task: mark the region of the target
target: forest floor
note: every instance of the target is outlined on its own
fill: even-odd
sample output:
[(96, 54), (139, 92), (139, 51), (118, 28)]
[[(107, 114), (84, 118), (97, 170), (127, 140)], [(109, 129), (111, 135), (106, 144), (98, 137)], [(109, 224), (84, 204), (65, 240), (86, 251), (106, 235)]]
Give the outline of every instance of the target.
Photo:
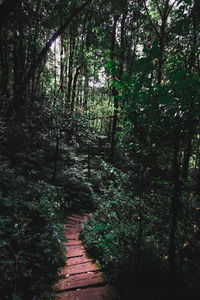
[(107, 285), (103, 278), (103, 273), (101, 272), (96, 264), (92, 262), (92, 259), (88, 257), (83, 245), (79, 239), (79, 234), (81, 230), (81, 225), (87, 218), (93, 216), (89, 213), (87, 214), (73, 214), (66, 219), (65, 224), (66, 228), (65, 232), (65, 236), (67, 240), (66, 246), (67, 250), (66, 259), (66, 264), (60, 274), (60, 278), (55, 286), (56, 292), (56, 300), (114, 300), (120, 300), (116, 292), (112, 287)]

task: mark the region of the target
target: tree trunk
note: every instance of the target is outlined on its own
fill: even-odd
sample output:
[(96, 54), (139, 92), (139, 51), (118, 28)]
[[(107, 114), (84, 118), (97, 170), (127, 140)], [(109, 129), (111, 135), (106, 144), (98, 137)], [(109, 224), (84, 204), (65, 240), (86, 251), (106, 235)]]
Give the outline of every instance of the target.
[(84, 100), (83, 107), (85, 111), (87, 111), (88, 95), (89, 81), (87, 71), (88, 73), (87, 67), (85, 68), (85, 72), (84, 87)]
[(82, 101), (82, 75), (81, 78), (79, 76), (78, 85), (78, 91), (76, 99), (76, 107), (80, 107), (81, 109)]
[(88, 154), (87, 158), (88, 166), (88, 177), (90, 180), (91, 176), (91, 157), (90, 150), (90, 146), (88, 143)]
[[(118, 93), (114, 85), (115, 77), (114, 73), (112, 77), (113, 83), (112, 90), (112, 94), (114, 101), (114, 107), (113, 120), (111, 138), (111, 142), (110, 155), (110, 159), (112, 162), (114, 153), (115, 147), (115, 137), (117, 128), (118, 110), (118, 101), (117, 97)], [(119, 18), (119, 16), (115, 16), (113, 26), (111, 44), (111, 53), (110, 58), (112, 63), (115, 55), (114, 51), (115, 52), (116, 34), (116, 30), (117, 22)]]
[(60, 140), (58, 136), (56, 138), (56, 145), (54, 157), (53, 171), (51, 180), (52, 182), (53, 183), (54, 183), (56, 179), (57, 167), (58, 160), (59, 150)]
[(138, 239), (137, 248), (138, 246), (137, 253), (138, 251), (137, 256), (137, 271), (141, 270), (140, 269), (142, 256), (142, 240), (143, 236), (142, 219), (142, 211), (141, 198), (139, 195), (138, 204), (138, 210), (139, 214), (138, 219)]
[(10, 15), (21, 1), (22, 0), (6, 0), (2, 3), (4, 4), (1, 4), (0, 9), (0, 32), (1, 30), (8, 20)]
[[(193, 135), (188, 132), (186, 144), (186, 148), (184, 154), (183, 162), (182, 177), (183, 180), (187, 180), (188, 179), (189, 165), (190, 158), (192, 150), (192, 145)], [(190, 129), (189, 130), (190, 132)]]
[(164, 8), (163, 13), (161, 13), (162, 22), (160, 30), (159, 42), (160, 50), (160, 54), (158, 62), (158, 83), (160, 84), (162, 80), (162, 68), (164, 61), (165, 46), (166, 32), (166, 24), (168, 16), (169, 10), (169, 0), (166, 0)]
[(59, 91), (62, 93), (64, 93), (64, 77), (63, 79), (64, 75), (63, 77), (64, 73), (64, 57), (63, 59), (64, 53), (63, 37), (61, 34), (61, 38), (60, 53), (60, 86)]
[(57, 62), (56, 53), (57, 47), (56, 42), (55, 40), (54, 47), (54, 96), (56, 96), (57, 92)]
[[(188, 131), (187, 135), (186, 148), (184, 154), (182, 178), (187, 181), (189, 169), (189, 162), (192, 151), (192, 143), (195, 132), (195, 130), (197, 123), (193, 116), (189, 112), (188, 117)], [(197, 44), (198, 44), (197, 39), (197, 26), (199, 25), (200, 21), (199, 12), (198, 14), (200, 7), (200, 2), (195, 0), (193, 5), (192, 14), (192, 22), (193, 32), (191, 49), (191, 53), (189, 61), (189, 67), (191, 71), (195, 70), (197, 57), (195, 50), (194, 50)], [(194, 111), (193, 110), (193, 101), (191, 101), (190, 108), (190, 112)], [(192, 99), (196, 97), (195, 92), (191, 93), (191, 99)]]
[(14, 33), (16, 37), (15, 40), (13, 47), (13, 53), (14, 75), (14, 82), (13, 86), (14, 102), (15, 100), (14, 106), (14, 108), (17, 112), (24, 105), (25, 101), (24, 97), (25, 95), (24, 75), (25, 71), (25, 58), (26, 56), (24, 44), (24, 38), (23, 29), (21, 23), (22, 5), (22, 1), (19, 1), (16, 12), (16, 21)]
[(6, 29), (4, 32), (3, 29), (0, 33), (0, 68), (1, 72), (0, 77), (0, 89), (2, 94), (8, 96), (9, 96), (8, 86), (9, 82), (9, 74), (8, 59), (9, 51), (8, 53), (7, 38), (7, 33)]
[(78, 77), (80, 73), (80, 68), (82, 67), (79, 67), (81, 66), (77, 67), (73, 82), (72, 96), (71, 107), (71, 111), (74, 111), (74, 107), (76, 94), (77, 84)]
[(173, 163), (173, 186), (174, 184), (173, 191), (171, 201), (171, 228), (169, 246), (169, 268), (170, 282), (172, 288), (175, 283), (176, 275), (176, 238), (177, 222), (178, 212), (180, 208), (180, 167), (179, 160), (180, 142), (180, 138), (179, 133), (181, 132), (176, 132), (175, 136), (174, 137), (174, 142)]
[(67, 102), (67, 106), (68, 108), (71, 102), (71, 91), (72, 81), (73, 65), (74, 54), (75, 38), (73, 32), (73, 27), (71, 27), (70, 34), (70, 51), (68, 67), (68, 84), (66, 100)]

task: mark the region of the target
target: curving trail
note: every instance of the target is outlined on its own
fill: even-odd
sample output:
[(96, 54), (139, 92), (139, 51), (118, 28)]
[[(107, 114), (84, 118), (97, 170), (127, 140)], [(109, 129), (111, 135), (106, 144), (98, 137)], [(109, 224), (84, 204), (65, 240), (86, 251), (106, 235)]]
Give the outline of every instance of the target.
[[(67, 228), (65, 232), (65, 235), (68, 241), (66, 244), (67, 249), (66, 260), (66, 264), (62, 271), (61, 270), (62, 279), (59, 280), (55, 286), (57, 292), (56, 296), (56, 300), (119, 300), (119, 298), (115, 291), (112, 287), (106, 285), (102, 277), (102, 273), (98, 268), (87, 255), (87, 254), (79, 238), (79, 233), (81, 229), (80, 223), (84, 222), (88, 217), (91, 217), (91, 214), (82, 214), (78, 215), (74, 214), (67, 217), (65, 224)], [(65, 277), (63, 280), (63, 275)]]

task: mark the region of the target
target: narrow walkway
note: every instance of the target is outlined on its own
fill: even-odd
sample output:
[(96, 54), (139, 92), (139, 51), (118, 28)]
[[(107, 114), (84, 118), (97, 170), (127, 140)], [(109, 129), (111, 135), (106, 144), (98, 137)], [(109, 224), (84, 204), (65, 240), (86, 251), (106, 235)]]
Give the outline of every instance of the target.
[(119, 300), (118, 296), (112, 287), (105, 285), (107, 284), (103, 281), (102, 274), (98, 268), (87, 255), (85, 250), (79, 238), (79, 233), (81, 229), (80, 223), (84, 222), (87, 218), (91, 216), (90, 214), (85, 214), (79, 215), (73, 214), (66, 219), (66, 228), (65, 235), (68, 241), (66, 244), (67, 251), (66, 258), (66, 264), (62, 271), (60, 275), (64, 275), (66, 277), (64, 279), (60, 279), (55, 286), (56, 292), (57, 290), (56, 300)]

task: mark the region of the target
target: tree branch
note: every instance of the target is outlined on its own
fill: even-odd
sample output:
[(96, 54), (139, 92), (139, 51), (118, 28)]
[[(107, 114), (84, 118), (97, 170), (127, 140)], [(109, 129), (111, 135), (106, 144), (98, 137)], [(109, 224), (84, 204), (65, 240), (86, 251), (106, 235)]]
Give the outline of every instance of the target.
[(71, 22), (87, 5), (93, 1), (94, 0), (87, 0), (80, 6), (74, 9), (71, 14), (64, 23), (52, 36), (40, 52), (35, 60), (31, 65), (29, 70), (26, 76), (25, 83), (26, 84), (28, 84), (35, 73), (38, 66), (42, 61), (46, 55), (48, 51), (57, 38), (64, 32), (67, 27)]
[(144, 0), (145, 9), (146, 11), (151, 24), (156, 33), (159, 38), (160, 38), (160, 34), (157, 29), (151, 18), (150, 13), (149, 15), (149, 11), (146, 4), (146, 0)]
[(158, 10), (161, 17), (162, 19), (162, 16), (163, 18), (162, 13), (157, 0), (156, 1), (156, 5)]
[(167, 13), (167, 19), (169, 15), (174, 6), (177, 1), (175, 0), (174, 2), (170, 7)]

